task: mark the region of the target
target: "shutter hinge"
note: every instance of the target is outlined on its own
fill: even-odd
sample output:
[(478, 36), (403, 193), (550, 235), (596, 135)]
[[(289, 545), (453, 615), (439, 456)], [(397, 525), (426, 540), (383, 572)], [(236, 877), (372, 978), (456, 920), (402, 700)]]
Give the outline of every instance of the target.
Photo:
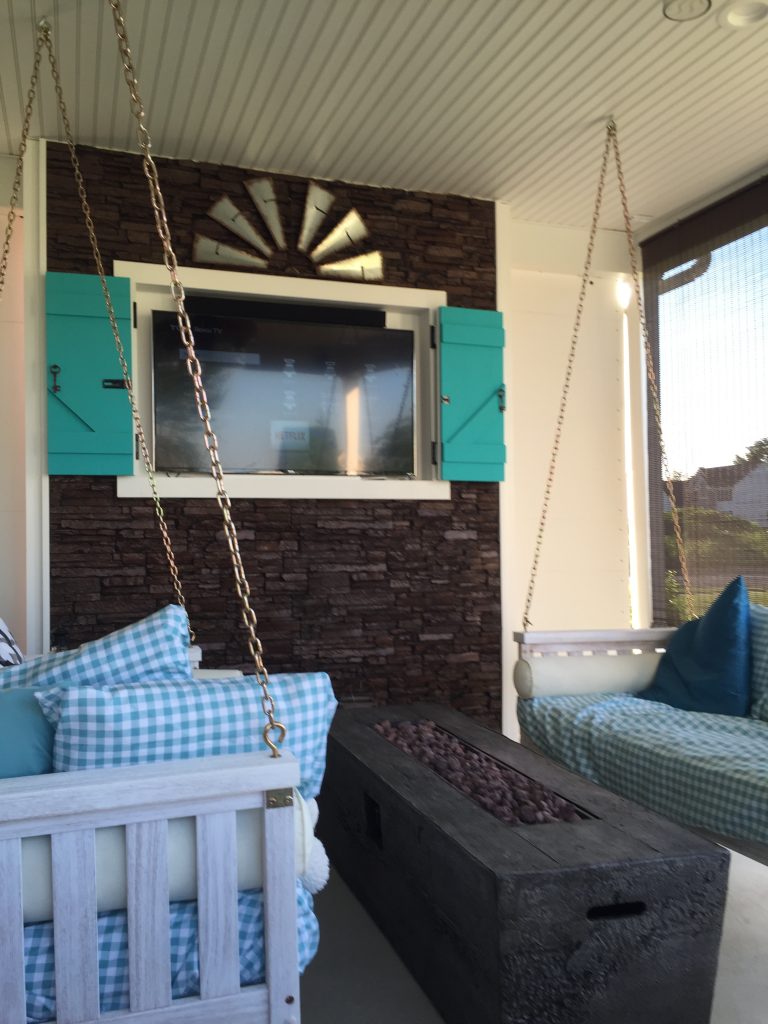
[(438, 463), (437, 452), (438, 445), (436, 441), (431, 441), (431, 457), (432, 465), (437, 466)]
[(134, 300), (133, 304), (133, 325), (134, 329), (137, 328), (137, 304)]
[(135, 432), (134, 438), (135, 436), (135, 450), (134, 457), (137, 462), (140, 457), (140, 449), (139, 434)]
[(436, 332), (435, 325), (430, 325), (430, 349), (436, 349)]

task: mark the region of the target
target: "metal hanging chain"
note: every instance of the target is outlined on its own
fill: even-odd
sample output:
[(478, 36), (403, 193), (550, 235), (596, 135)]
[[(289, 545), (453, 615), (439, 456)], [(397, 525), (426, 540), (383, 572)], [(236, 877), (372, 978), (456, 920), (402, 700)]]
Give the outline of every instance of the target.
[[(17, 164), (0, 273), (0, 296), (4, 287), (15, 209), (19, 197), (24, 155), (26, 151), (43, 47), (47, 50), (57, 100), (81, 206), (96, 268), (98, 274), (125, 386), (128, 396), (144, 464), (151, 487), (156, 516), (161, 535), (172, 586), (178, 603), (186, 609), (186, 603), (163, 509), (160, 500), (153, 467), (116, 318), (108, 286), (83, 177), (81, 171), (61, 85), (59, 72), (53, 48), (50, 25), (45, 18), (38, 24), (34, 63)], [(190, 627), (190, 638), (194, 643), (196, 636)]]
[(670, 503), (674, 532), (684, 587), (688, 618), (693, 619), (696, 615), (678, 506), (671, 477), (662, 430), (660, 395), (645, 314), (636, 248), (632, 231), (627, 194), (615, 123), (611, 122), (609, 128), (616, 166), (635, 297), (644, 348), (647, 378), (651, 393), (657, 437), (660, 452), (662, 473)]
[(607, 133), (604, 146), (595, 203), (589, 237), (585, 262), (582, 274), (575, 319), (568, 356), (565, 376), (556, 423), (554, 440), (550, 458), (541, 513), (537, 533), (533, 559), (523, 618), (523, 628), (528, 631), (531, 626), (530, 614), (534, 593), (544, 534), (548, 516), (552, 490), (561, 442), (563, 426), (572, 377), (577, 345), (590, 273), (610, 149), (610, 138)]
[(28, 92), (20, 146), (17, 156), (16, 166), (6, 226), (2, 257), (0, 257), (0, 299), (2, 298), (6, 282), (11, 240), (21, 188), (24, 156), (26, 152), (38, 80), (42, 51), (43, 42), (40, 27), (38, 32), (32, 73)]
[(662, 466), (671, 505), (676, 539), (685, 589), (689, 618), (695, 616), (684, 545), (676, 500), (669, 474), (662, 434), (659, 394), (644, 312), (637, 257), (628, 209), (627, 195), (619, 151), (616, 124), (612, 119), (607, 125), (595, 203), (573, 330), (546, 483), (522, 625), (527, 631), (531, 626), (530, 614), (559, 451), (565, 414), (572, 376), (577, 345), (603, 195), (609, 155), (612, 149), (615, 158), (634, 287), (645, 351), (647, 375), (652, 394), (655, 419), (662, 459)]
[[(197, 411), (203, 425), (205, 444), (209, 454), (212, 475), (216, 483), (218, 503), (222, 512), (225, 536), (231, 557), (236, 591), (240, 600), (242, 620), (248, 633), (248, 647), (254, 662), (256, 676), (262, 691), (262, 706), (267, 722), (263, 732), (265, 741), (274, 757), (280, 757), (279, 747), (286, 735), (286, 726), (276, 719), (275, 704), (269, 690), (269, 677), (263, 661), (263, 648), (256, 631), (257, 619), (250, 602), (250, 589), (244, 569), (235, 526), (231, 515), (232, 507), (225, 485), (217, 438), (212, 427), (210, 409), (202, 378), (202, 370), (196, 351), (192, 328), (185, 304), (185, 292), (178, 275), (178, 265), (171, 238), (164, 199), (160, 185), (158, 172), (151, 150), (151, 139), (145, 123), (145, 110), (141, 99), (120, 0), (108, 0), (111, 8), (125, 80), (129, 89), (132, 112), (136, 121), (138, 142), (143, 158), (144, 173), (147, 179), (157, 230), (163, 248), (165, 265), (171, 278), (171, 294), (175, 304), (180, 332), (187, 352), (187, 368), (193, 382)], [(272, 733), (278, 733), (276, 742), (272, 737)]]

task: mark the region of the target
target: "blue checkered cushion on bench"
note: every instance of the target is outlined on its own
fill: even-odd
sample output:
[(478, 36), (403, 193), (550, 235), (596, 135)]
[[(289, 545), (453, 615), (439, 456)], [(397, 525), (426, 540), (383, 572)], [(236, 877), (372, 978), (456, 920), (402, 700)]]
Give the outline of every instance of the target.
[(543, 752), (570, 769), (681, 824), (704, 828), (726, 835), (768, 842), (768, 722), (742, 717), (685, 711), (626, 695), (600, 694), (527, 699), (518, 701), (518, 714), (522, 730)]

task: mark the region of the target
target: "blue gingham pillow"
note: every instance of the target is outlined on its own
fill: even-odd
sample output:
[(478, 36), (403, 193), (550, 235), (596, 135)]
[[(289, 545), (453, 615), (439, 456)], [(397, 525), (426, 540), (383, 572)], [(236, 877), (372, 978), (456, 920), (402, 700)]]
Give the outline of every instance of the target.
[(751, 631), (751, 650), (752, 658), (751, 677), (752, 701), (750, 711), (750, 716), (768, 722), (768, 607), (751, 604), (750, 609)]
[[(260, 688), (254, 676), (222, 680), (190, 681), (169, 686), (162, 683), (141, 683), (125, 686), (54, 689), (35, 694), (45, 715), (56, 728), (53, 756), (54, 771), (68, 771), (265, 750), (262, 734), (264, 723)], [(316, 797), (324, 774), (327, 735), (336, 705), (329, 678), (324, 672), (273, 676), (270, 681), (279, 719), (289, 728), (285, 746), (299, 761), (301, 781), (299, 789), (305, 798)]]
[(97, 686), (112, 683), (128, 683), (151, 679), (174, 681), (189, 680), (192, 674), (189, 658), (189, 629), (186, 611), (179, 605), (169, 605), (148, 617), (97, 640), (89, 642), (74, 650), (44, 655), (4, 670), (0, 674), (0, 688), (22, 687), (39, 689), (49, 687)]

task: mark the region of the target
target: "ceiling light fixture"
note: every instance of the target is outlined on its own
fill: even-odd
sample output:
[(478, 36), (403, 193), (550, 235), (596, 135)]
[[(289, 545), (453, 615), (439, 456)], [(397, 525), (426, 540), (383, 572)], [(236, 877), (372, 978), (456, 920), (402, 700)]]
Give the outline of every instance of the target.
[(768, 4), (762, 0), (739, 0), (728, 4), (719, 12), (718, 20), (721, 26), (738, 29), (751, 28), (757, 26), (768, 17)]
[(707, 14), (712, 7), (712, 0), (664, 0), (662, 7), (664, 17), (675, 22), (685, 22), (695, 20)]

